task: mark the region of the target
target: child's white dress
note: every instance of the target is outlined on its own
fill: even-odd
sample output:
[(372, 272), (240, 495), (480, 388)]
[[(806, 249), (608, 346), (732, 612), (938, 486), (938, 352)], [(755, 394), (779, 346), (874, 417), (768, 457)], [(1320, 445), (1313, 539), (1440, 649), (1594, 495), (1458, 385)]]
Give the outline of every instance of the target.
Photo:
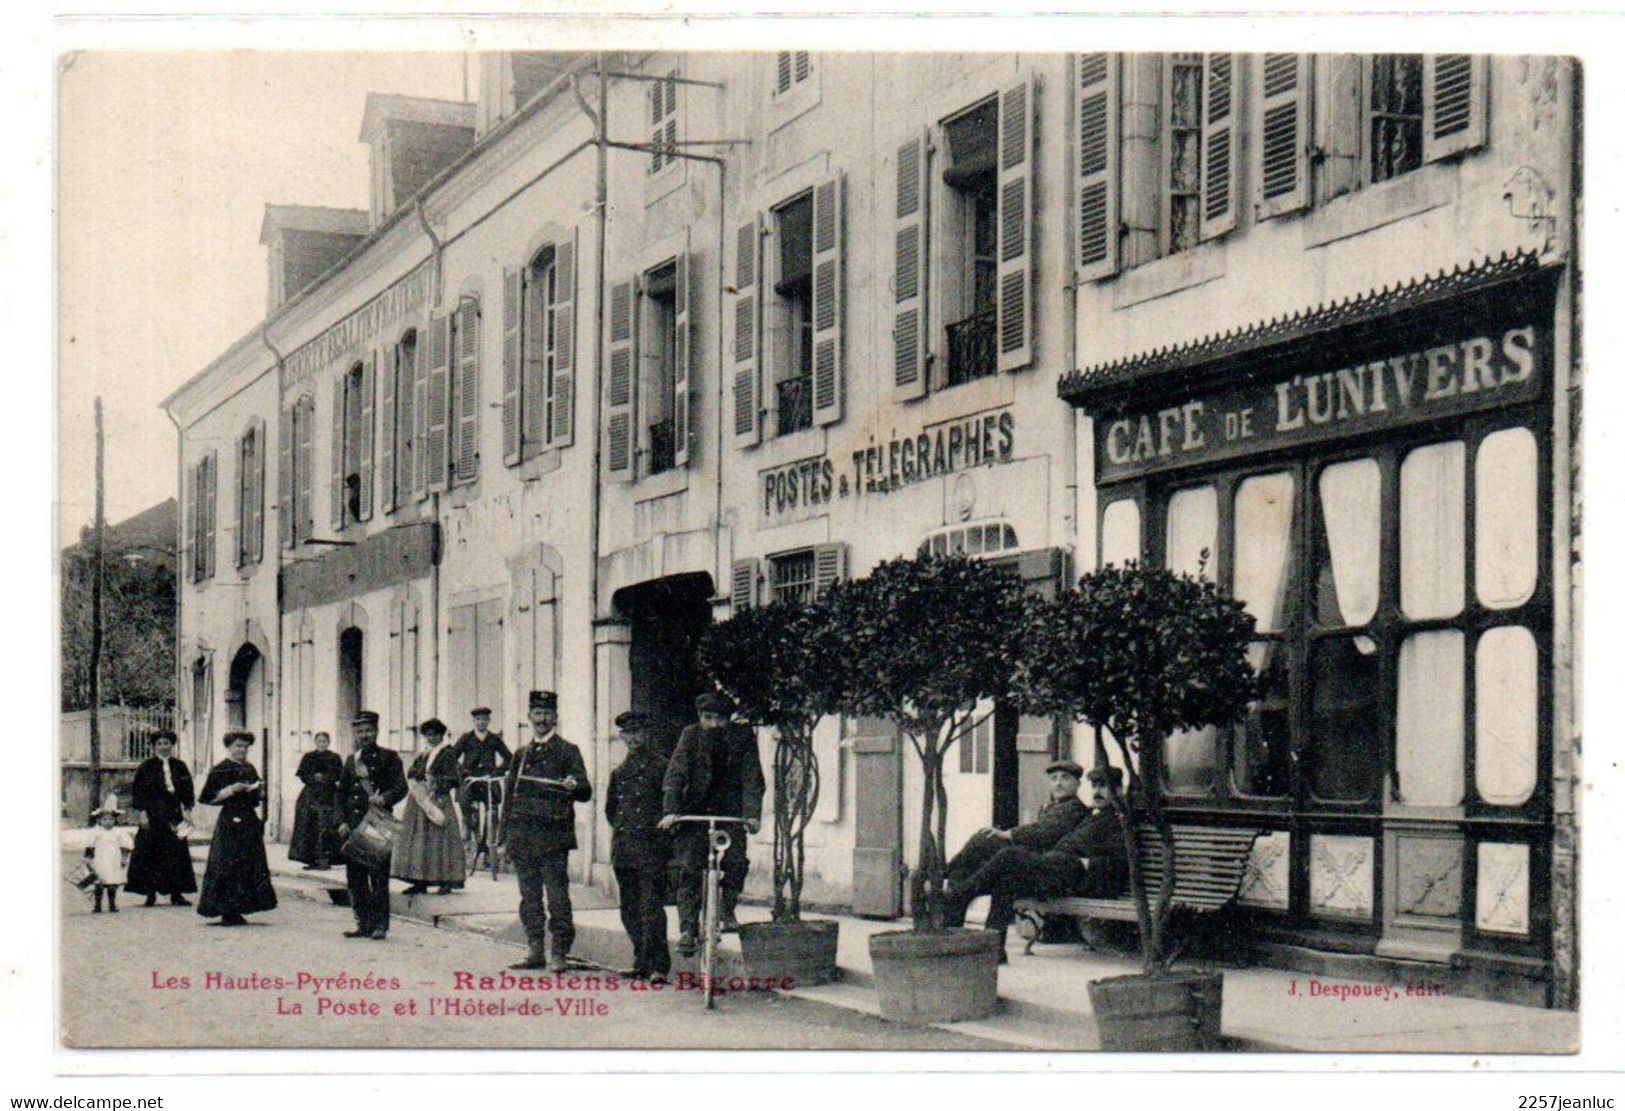
[(123, 885), (126, 881), (125, 852), (133, 851), (133, 840), (128, 831), (120, 828), (105, 829), (97, 827), (92, 843), (92, 862), (98, 883), (106, 886)]

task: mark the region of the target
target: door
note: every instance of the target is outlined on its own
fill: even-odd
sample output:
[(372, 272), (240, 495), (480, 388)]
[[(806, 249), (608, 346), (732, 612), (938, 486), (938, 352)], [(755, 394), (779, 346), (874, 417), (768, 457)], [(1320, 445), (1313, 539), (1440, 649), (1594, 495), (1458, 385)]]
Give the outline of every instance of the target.
[(854, 772), (855, 816), (852, 906), (855, 914), (881, 918), (896, 918), (902, 913), (904, 881), (902, 849), (902, 740), (889, 720), (877, 718), (858, 718), (854, 724)]

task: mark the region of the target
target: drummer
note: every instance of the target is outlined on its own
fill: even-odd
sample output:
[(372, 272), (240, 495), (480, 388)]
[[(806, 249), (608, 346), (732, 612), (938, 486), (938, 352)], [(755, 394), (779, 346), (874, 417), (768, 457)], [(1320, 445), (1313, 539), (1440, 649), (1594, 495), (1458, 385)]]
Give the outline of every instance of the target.
[[(344, 839), (375, 809), (393, 817), (393, 809), (407, 794), (408, 788), (399, 754), (377, 745), (379, 714), (363, 709), (351, 721), (354, 750), (346, 760), (337, 789), (340, 822), (337, 832)], [(346, 845), (346, 879), (356, 926), (343, 936), (385, 941), (390, 923), (389, 884), (391, 857), (387, 852), (375, 857), (363, 856)]]

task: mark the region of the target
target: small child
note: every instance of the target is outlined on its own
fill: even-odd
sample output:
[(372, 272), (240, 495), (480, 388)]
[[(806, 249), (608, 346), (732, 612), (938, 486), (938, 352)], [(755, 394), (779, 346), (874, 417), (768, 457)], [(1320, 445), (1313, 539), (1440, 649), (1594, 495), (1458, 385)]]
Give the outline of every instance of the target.
[(104, 891), (109, 913), (117, 913), (116, 896), (118, 888), (126, 882), (126, 860), (133, 847), (133, 841), (128, 831), (116, 827), (120, 811), (116, 804), (116, 795), (108, 794), (102, 807), (91, 814), (98, 822), (91, 846), (85, 851), (95, 874), (94, 904), (92, 913), (101, 913)]

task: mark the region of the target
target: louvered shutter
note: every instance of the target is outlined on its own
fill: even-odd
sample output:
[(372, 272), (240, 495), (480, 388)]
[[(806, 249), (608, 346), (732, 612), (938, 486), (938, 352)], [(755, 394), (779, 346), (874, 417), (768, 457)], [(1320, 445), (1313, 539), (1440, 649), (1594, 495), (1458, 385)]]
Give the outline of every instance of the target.
[(1362, 90), (1371, 87), (1374, 55), (1333, 54), (1320, 56), (1316, 62), (1312, 133), (1316, 151), (1317, 166), (1314, 174), (1312, 202), (1321, 203), (1358, 189), (1364, 175), (1362, 154), (1364, 114), (1362, 104)]
[(290, 406), (282, 409), (279, 414), (278, 520), (279, 542), (283, 549), (291, 548), (294, 543), (294, 483), (293, 479), (294, 407)]
[(1309, 179), (1308, 146), (1310, 90), (1310, 56), (1287, 53), (1265, 53), (1259, 60), (1260, 74), (1256, 132), (1259, 163), (1257, 177), (1259, 193), (1258, 215), (1261, 219), (1298, 210), (1307, 204)]
[(194, 464), (185, 470), (185, 517), (182, 528), (184, 573), (187, 580), (193, 582), (199, 581), (197, 547), (197, 538), (199, 531), (198, 504), (199, 464)]
[[(435, 329), (431, 322), (419, 334), (411, 384), (412, 404), (412, 433), (410, 452), (411, 495), (420, 501), (427, 497), (429, 407), (428, 402), (430, 367), (436, 357)], [(445, 359), (445, 345), (441, 344), (440, 359)]]
[(792, 61), (794, 52), (780, 50), (777, 54), (776, 77), (776, 93), (782, 95), (790, 90), (792, 83)]
[(812, 396), (814, 422), (821, 426), (837, 422), (842, 416), (845, 370), (843, 347), (844, 294), (844, 175), (837, 176), (815, 187), (813, 199), (812, 256), (813, 379)]
[(730, 599), (732, 610), (736, 614), (757, 604), (758, 559), (754, 558), (733, 560), (731, 568), (730, 583)]
[(204, 489), (199, 491), (204, 525), (200, 558), (203, 577), (212, 577), (216, 571), (218, 483), (218, 453), (211, 450), (203, 461)]
[(264, 555), (264, 513), (266, 496), (265, 483), (267, 446), (265, 421), (259, 418), (254, 425), (254, 467), (250, 488), (252, 510), (249, 518), (250, 539), (249, 550), (250, 560), (255, 563), (262, 562)]
[(633, 475), (633, 414), (635, 398), (634, 287), (630, 280), (612, 285), (609, 299), (608, 354), (605, 393), (605, 469), (610, 481), (628, 481)]
[(1203, 80), (1200, 185), (1200, 239), (1207, 240), (1231, 231), (1236, 225), (1238, 167), (1235, 118), (1237, 57), (1233, 54), (1216, 53), (1203, 55)]
[(1487, 60), (1483, 55), (1440, 54), (1423, 56), (1423, 157), (1428, 163), (1483, 146), (1487, 133), (1488, 85)]
[(306, 540), (314, 536), (314, 447), (315, 401), (313, 394), (307, 394), (296, 404), (295, 479), (296, 500), (295, 523), (295, 543)]
[[(733, 356), (734, 439), (741, 447), (759, 444), (761, 435), (760, 366), (759, 350), (761, 342), (761, 298), (759, 289), (761, 232), (760, 217), (756, 216), (738, 227), (735, 239), (734, 268), (734, 286), (735, 290)], [(787, 74), (789, 54), (781, 53), (780, 58)]]
[(333, 379), (333, 406), (331, 426), (330, 523), (335, 530), (342, 529), (345, 524), (344, 473), (345, 405), (344, 392), (346, 375), (341, 373)]
[(456, 411), (453, 440), (454, 482), (459, 483), (471, 482), (476, 478), (478, 469), (479, 409), (479, 393), (480, 309), (478, 300), (464, 298), (456, 313), (454, 340), (456, 348)]
[(929, 225), (928, 136), (923, 134), (903, 142), (897, 149), (896, 163), (895, 214), (896, 218), (893, 287), (895, 297), (894, 338), (894, 394), (900, 399), (917, 398), (925, 394), (928, 342), (927, 295)]
[(504, 269), (502, 302), (503, 322), (503, 460), (506, 465), (514, 465), (522, 460), (521, 421), (521, 334), (523, 290), (524, 286), (523, 271), (518, 269)]
[(448, 472), (447, 449), (451, 360), (451, 318), (448, 314), (430, 318), (423, 424), (425, 431), (421, 449), (424, 476), (423, 486), (426, 491), (445, 490)]
[(814, 596), (820, 595), (836, 580), (848, 577), (848, 546), (842, 543), (816, 545), (813, 550), (814, 564)]
[(249, 547), (250, 537), (249, 523), (252, 515), (251, 493), (253, 432), (252, 428), (238, 439), (236, 463), (236, 504), (235, 519), (236, 525), (235, 566), (240, 569), (248, 565), (250, 561)]
[(397, 398), (400, 350), (398, 345), (384, 353), (381, 359), (382, 377), (380, 396), (379, 444), (377, 466), (381, 513), (391, 513), (400, 505), (396, 467), (397, 423)]
[(359, 415), (360, 427), (358, 431), (359, 447), (359, 517), (362, 522), (372, 518), (375, 480), (374, 467), (374, 441), (376, 433), (374, 419), (375, 395), (379, 355), (373, 350), (363, 362)]
[[(546, 335), (551, 307), (547, 268), (527, 268), (523, 273), (520, 301), (521, 324), (519, 329), (521, 350), (519, 439), (521, 459), (535, 458), (544, 445), (548, 429), (547, 398), (545, 378)], [(552, 273), (556, 281), (557, 270), (555, 266)]]
[(1003, 91), (999, 97), (997, 218), (998, 224), (997, 304), (998, 370), (1011, 371), (1030, 365), (1033, 359), (1034, 182), (1036, 85), (1030, 80)]
[(675, 272), (673, 345), (673, 424), (674, 466), (685, 467), (689, 464), (692, 434), (691, 373), (693, 334), (691, 306), (692, 302), (693, 258), (691, 251), (685, 249), (676, 259)]
[(573, 232), (572, 238), (555, 244), (555, 295), (551, 313), (554, 354), (554, 366), (550, 400), (551, 418), (547, 435), (550, 446), (563, 447), (572, 444), (574, 423), (575, 331), (576, 245)]
[(1082, 283), (1116, 273), (1119, 265), (1120, 235), (1119, 197), (1121, 57), (1115, 53), (1080, 54), (1075, 61), (1076, 117), (1076, 158), (1073, 202), (1076, 221), (1075, 261), (1076, 279)]

